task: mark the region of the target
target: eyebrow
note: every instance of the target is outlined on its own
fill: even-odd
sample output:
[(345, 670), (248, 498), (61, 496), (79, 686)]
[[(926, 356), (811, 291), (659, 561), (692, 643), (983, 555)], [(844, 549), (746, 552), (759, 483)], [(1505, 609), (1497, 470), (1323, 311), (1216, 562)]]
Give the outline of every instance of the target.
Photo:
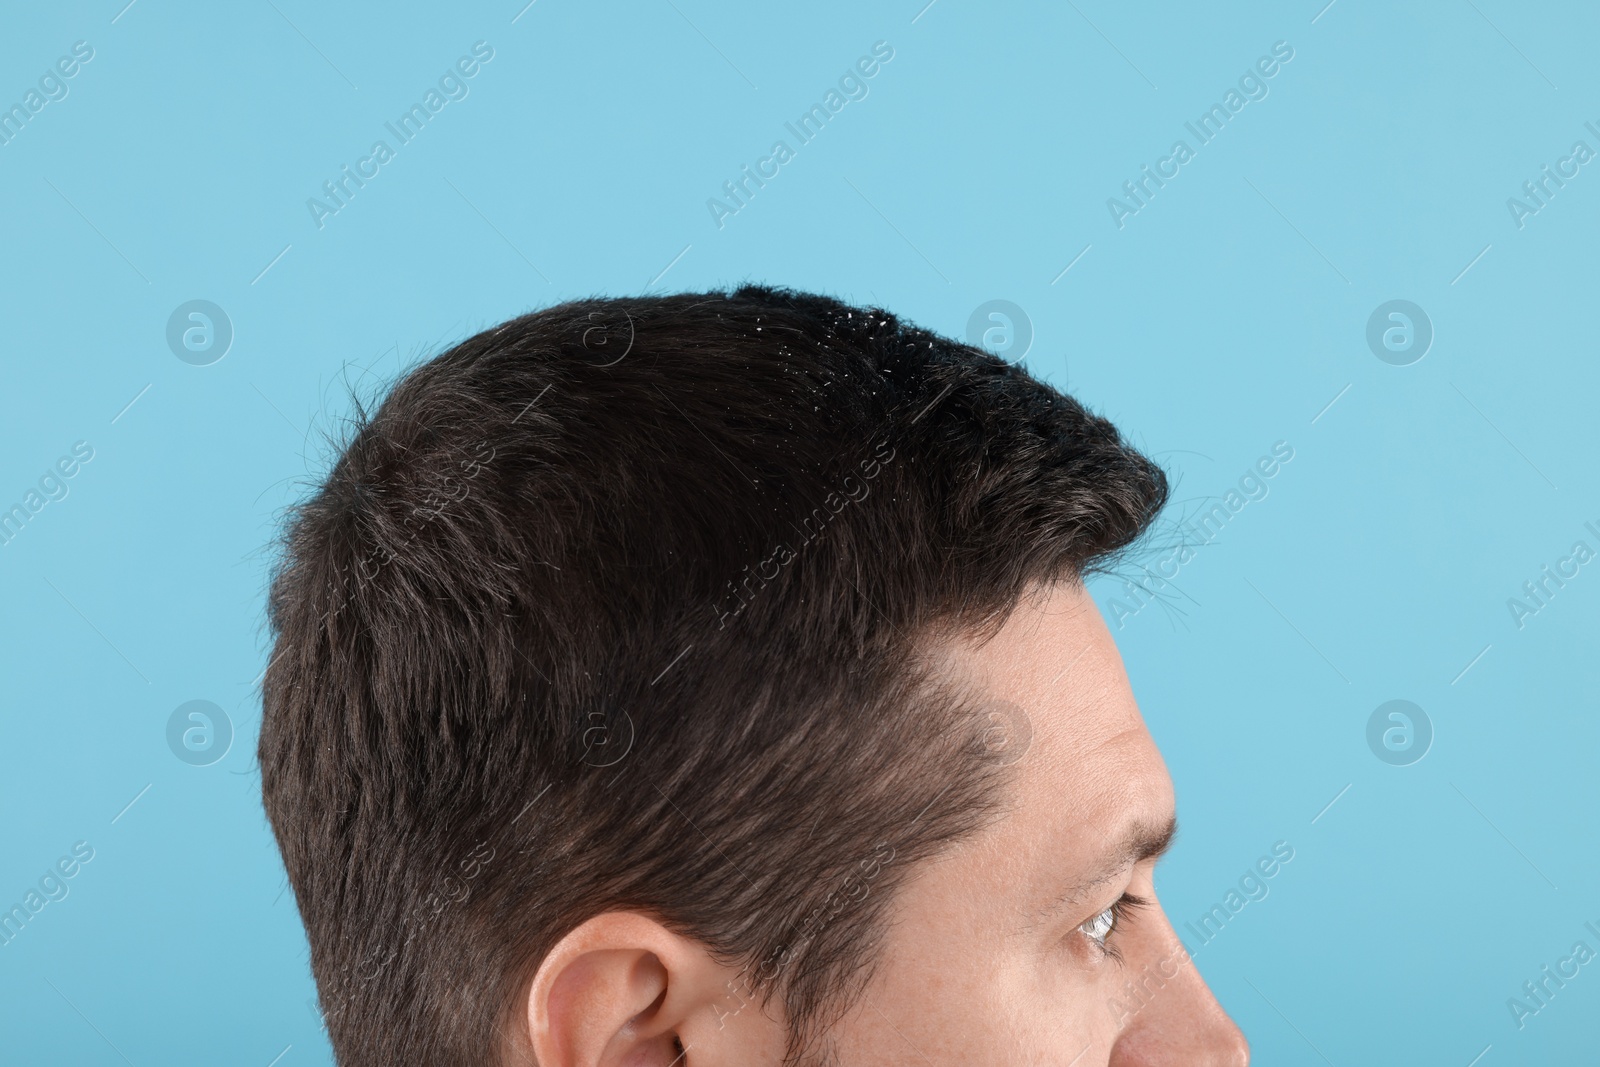
[(1163, 823), (1139, 822), (1130, 827), (1119, 841), (1115, 842), (1107, 858), (1085, 878), (1052, 898), (1049, 904), (1039, 912), (1029, 930), (1053, 921), (1063, 911), (1081, 904), (1091, 892), (1141, 862), (1159, 858), (1169, 850), (1176, 837), (1178, 827), (1175, 813)]

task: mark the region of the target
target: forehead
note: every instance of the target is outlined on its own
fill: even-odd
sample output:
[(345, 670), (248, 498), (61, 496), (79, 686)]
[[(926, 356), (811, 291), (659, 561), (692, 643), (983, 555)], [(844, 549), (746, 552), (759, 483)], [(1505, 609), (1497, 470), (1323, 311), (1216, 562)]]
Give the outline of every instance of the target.
[(988, 830), (953, 850), (952, 863), (972, 862), (971, 876), (994, 885), (997, 875), (1016, 891), (1019, 910), (1060, 891), (1100, 865), (1130, 828), (1163, 825), (1173, 812), (1171, 779), (1136, 704), (1118, 650), (1094, 602), (1079, 583), (1042, 586), (1023, 599), (996, 637), (980, 644), (955, 641), (948, 649), (949, 665), (970, 680), (989, 700), (1009, 702), (1022, 710), (1031, 736), (1014, 769), (1007, 814)]
[(956, 682), (993, 704), (1003, 702), (1020, 710), (1032, 735), (1014, 762), (999, 817), (918, 863), (896, 890), (871, 991), (843, 1027), (844, 1047), (870, 1049), (858, 1063), (922, 1063), (941, 1052), (937, 1062), (984, 1064), (1038, 1062), (1038, 1040), (1055, 1040), (1061, 1024), (1095, 1029), (1099, 1016), (1086, 998), (1097, 976), (1063, 966), (1060, 945), (1069, 930), (1112, 903), (1130, 878), (1126, 865), (1101, 882), (1131, 831), (1164, 826), (1172, 814), (1171, 781), (1133, 700), (1117, 649), (1094, 603), (1078, 583), (1064, 583), (1029, 594), (990, 640), (945, 637), (934, 653)]

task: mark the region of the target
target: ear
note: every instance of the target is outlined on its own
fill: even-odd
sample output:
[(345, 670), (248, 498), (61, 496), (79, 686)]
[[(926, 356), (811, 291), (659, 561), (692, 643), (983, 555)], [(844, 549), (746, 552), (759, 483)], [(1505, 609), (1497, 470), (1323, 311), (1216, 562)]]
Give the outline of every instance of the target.
[(759, 1067), (782, 1062), (784, 1029), (762, 1011), (745, 986), (738, 971), (717, 962), (701, 944), (675, 933), (650, 916), (631, 912), (609, 912), (593, 917), (568, 933), (543, 959), (531, 983), (528, 998), (528, 1034), (538, 1067)]

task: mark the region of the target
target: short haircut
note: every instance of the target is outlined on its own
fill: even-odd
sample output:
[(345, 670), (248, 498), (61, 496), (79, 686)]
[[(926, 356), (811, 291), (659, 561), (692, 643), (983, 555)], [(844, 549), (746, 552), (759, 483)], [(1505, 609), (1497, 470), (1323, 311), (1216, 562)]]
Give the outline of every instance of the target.
[(826, 1029), (870, 978), (889, 899), (914, 865), (1001, 812), (1009, 768), (986, 741), (979, 696), (941, 678), (929, 646), (933, 634), (994, 634), (1033, 582), (1082, 581), (1145, 532), (1169, 493), (1166, 475), (1081, 404), (1001, 358), (870, 309), (791, 290), (749, 286), (730, 291), (566, 302), (486, 330), (407, 372), (371, 410), (358, 405), (331, 471), (287, 517), (274, 566), (267, 613), (275, 643), (264, 683), (259, 755), (265, 805), (304, 921), (328, 1036), (343, 1067), (420, 1063), (450, 1067), (503, 1062), (537, 964), (566, 932), (604, 910), (639, 909), (741, 969), (725, 1009), (780, 998), (794, 1064), (824, 1046)]

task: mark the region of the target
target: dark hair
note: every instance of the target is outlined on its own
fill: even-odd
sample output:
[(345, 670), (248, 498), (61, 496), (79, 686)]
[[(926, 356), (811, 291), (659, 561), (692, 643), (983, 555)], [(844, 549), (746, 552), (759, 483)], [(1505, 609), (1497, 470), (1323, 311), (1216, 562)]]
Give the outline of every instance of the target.
[(565, 932), (606, 909), (640, 909), (745, 969), (727, 1007), (780, 994), (797, 1062), (870, 975), (885, 905), (911, 866), (994, 815), (1009, 771), (974, 723), (981, 696), (940, 675), (929, 644), (937, 633), (993, 634), (1032, 583), (1082, 579), (1144, 532), (1167, 497), (1167, 478), (1102, 418), (1005, 360), (870, 309), (788, 290), (749, 286), (734, 291), (567, 302), (484, 331), (407, 373), (370, 414), (362, 409), (327, 479), (289, 516), (267, 607), (276, 645), (265, 677), (259, 753), (265, 805), (306, 927), (327, 1030), (343, 1067), (415, 1062), (444, 1067), (501, 1062), (537, 963)]

